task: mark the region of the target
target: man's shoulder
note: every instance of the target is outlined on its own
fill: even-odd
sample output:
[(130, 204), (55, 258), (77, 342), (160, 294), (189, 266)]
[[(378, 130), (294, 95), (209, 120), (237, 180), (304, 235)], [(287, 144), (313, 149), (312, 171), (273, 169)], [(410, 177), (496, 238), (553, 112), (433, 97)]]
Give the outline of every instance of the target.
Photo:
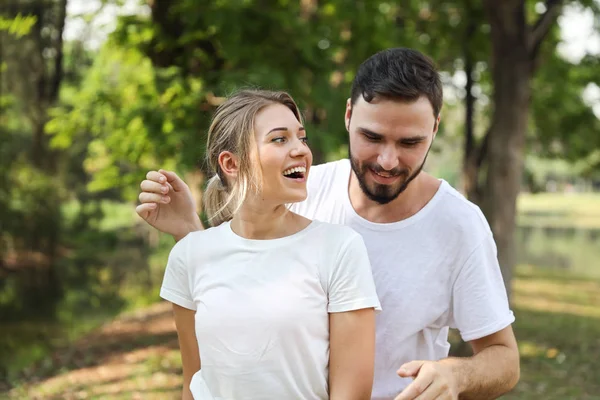
[(319, 240), (330, 241), (334, 241), (338, 243), (345, 243), (352, 242), (358, 238), (358, 239), (362, 240), (362, 236), (358, 233), (352, 228), (346, 225), (322, 221), (323, 220), (314, 220), (313, 223), (318, 225), (318, 229), (321, 235)]
[(340, 160), (332, 161), (319, 164), (311, 166), (310, 172), (309, 179), (314, 178), (314, 180), (320, 180), (335, 176), (335, 175), (349, 173), (350, 167), (350, 163), (348, 159), (342, 159)]
[(451, 230), (461, 232), (465, 234), (478, 236), (485, 235), (491, 232), (489, 225), (483, 213), (478, 205), (468, 199), (461, 193), (443, 179), (440, 186), (440, 198), (438, 202), (437, 211), (437, 215)]
[(457, 211), (470, 214), (474, 216), (482, 213), (479, 206), (472, 201), (468, 199), (460, 192), (446, 181), (441, 179), (440, 189), (446, 197), (445, 205), (451, 206), (457, 208)]
[(340, 185), (340, 183), (349, 178), (350, 172), (350, 162), (346, 159), (341, 159), (343, 160), (334, 161), (312, 166), (310, 170), (307, 185), (308, 187), (309, 197), (315, 196), (320, 197), (320, 195), (329, 193)]

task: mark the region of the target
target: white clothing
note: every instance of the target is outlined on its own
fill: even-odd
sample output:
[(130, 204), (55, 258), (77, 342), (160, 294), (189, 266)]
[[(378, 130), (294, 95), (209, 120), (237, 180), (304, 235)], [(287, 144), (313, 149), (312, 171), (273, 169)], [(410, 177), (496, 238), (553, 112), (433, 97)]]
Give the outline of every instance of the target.
[(328, 399), (329, 314), (365, 308), (381, 309), (376, 293), (366, 249), (362, 238), (348, 227), (312, 221), (309, 226), (294, 235), (272, 240), (249, 240), (234, 233), (229, 222), (206, 230), (191, 233), (175, 245), (170, 254), (160, 294), (165, 299), (188, 309), (196, 310), (195, 327), (201, 358), (201, 370), (195, 376), (190, 386), (196, 400), (215, 399)]
[(384, 310), (377, 315), (377, 339), (373, 399), (394, 399), (412, 380), (399, 378), (396, 372), (403, 363), (415, 360), (437, 360), (447, 357), (450, 346), (447, 339), (449, 327), (457, 328), (465, 341), (481, 338), (509, 326), (515, 319), (509, 307), (506, 292), (497, 259), (496, 247), (489, 226), (480, 210), (444, 181), (428, 204), (413, 216), (399, 222), (382, 224), (365, 220), (356, 213), (349, 200), (348, 187), (351, 171), (349, 159), (311, 167), (308, 182), (308, 200), (291, 206), (293, 211), (311, 219), (347, 225), (362, 236), (367, 247), (378, 295)]

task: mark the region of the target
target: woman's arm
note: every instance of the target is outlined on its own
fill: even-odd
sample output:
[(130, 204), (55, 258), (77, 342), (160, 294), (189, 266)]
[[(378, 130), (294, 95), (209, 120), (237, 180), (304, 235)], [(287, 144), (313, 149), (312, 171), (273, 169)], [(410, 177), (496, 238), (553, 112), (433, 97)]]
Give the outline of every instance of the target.
[(373, 308), (366, 308), (352, 311), (329, 313), (330, 325), (330, 347), (329, 382), (330, 400), (370, 400), (373, 382), (375, 345), (375, 312)]
[(173, 304), (174, 317), (177, 331), (179, 343), (182, 359), (184, 384), (182, 394), (182, 400), (194, 400), (190, 388), (191, 379), (196, 372), (200, 370), (200, 357), (198, 345), (195, 333), (195, 311)]

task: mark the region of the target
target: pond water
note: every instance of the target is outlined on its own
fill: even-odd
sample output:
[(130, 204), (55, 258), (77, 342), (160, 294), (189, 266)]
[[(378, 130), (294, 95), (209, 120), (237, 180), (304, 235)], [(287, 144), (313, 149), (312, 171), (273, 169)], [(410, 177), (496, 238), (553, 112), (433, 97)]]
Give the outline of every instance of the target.
[(542, 268), (548, 268), (564, 270), (579, 275), (594, 277), (600, 277), (600, 228), (590, 227), (562, 226), (555, 226), (540, 224), (521, 224), (518, 228), (516, 233), (517, 255), (517, 264), (526, 264)]

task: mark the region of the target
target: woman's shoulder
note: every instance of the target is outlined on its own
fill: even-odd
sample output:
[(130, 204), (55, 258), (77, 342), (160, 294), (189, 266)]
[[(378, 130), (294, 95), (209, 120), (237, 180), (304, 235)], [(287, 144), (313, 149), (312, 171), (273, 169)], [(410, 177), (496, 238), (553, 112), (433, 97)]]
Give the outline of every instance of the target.
[(220, 243), (225, 243), (222, 239), (223, 232), (225, 223), (215, 227), (210, 227), (200, 230), (188, 233), (185, 237), (178, 241), (173, 248), (174, 251), (182, 252), (197, 248), (208, 249), (213, 248)]

